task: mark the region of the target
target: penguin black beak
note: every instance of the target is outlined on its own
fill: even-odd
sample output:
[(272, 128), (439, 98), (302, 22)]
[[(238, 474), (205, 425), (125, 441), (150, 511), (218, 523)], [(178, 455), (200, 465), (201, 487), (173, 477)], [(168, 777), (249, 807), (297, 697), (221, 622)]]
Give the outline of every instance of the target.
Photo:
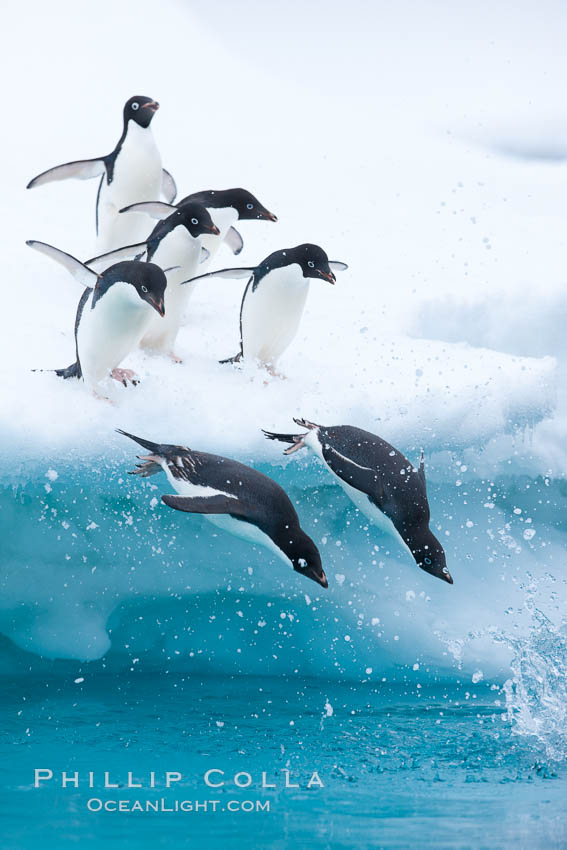
[(336, 282), (336, 278), (332, 271), (329, 271), (328, 273), (321, 271), (323, 270), (318, 269), (317, 271), (322, 278), (326, 280), (330, 283), (334, 285)]
[(158, 312), (161, 317), (165, 317), (165, 311), (164, 302), (163, 298), (158, 302), (153, 299), (148, 298), (148, 303)]
[(273, 222), (277, 222), (278, 220), (277, 216), (269, 211), (265, 210), (260, 212), (259, 217)]
[(217, 226), (213, 224), (212, 226), (206, 226), (206, 230), (215, 235), (220, 235), (220, 231), (218, 227)]
[(149, 109), (153, 112), (155, 113), (159, 108), (160, 107), (159, 103), (155, 101), (152, 101), (145, 104), (144, 107)]
[(299, 571), (304, 577), (314, 581), (326, 590), (328, 587), (328, 581), (326, 575), (322, 569), (320, 574), (313, 569), (308, 569)]

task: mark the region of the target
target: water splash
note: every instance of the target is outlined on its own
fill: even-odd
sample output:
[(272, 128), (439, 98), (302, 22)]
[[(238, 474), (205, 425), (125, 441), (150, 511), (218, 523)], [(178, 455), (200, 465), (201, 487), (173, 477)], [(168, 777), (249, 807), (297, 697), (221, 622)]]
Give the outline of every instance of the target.
[(557, 628), (535, 605), (532, 610), (533, 625), (527, 637), (514, 638), (501, 634), (494, 637), (499, 641), (505, 642), (513, 651), (513, 658), (511, 663), (512, 675), (505, 683), (503, 688), (506, 699), (506, 715), (512, 726), (513, 734), (530, 739), (545, 750), (546, 758), (555, 761), (567, 760), (567, 623)]

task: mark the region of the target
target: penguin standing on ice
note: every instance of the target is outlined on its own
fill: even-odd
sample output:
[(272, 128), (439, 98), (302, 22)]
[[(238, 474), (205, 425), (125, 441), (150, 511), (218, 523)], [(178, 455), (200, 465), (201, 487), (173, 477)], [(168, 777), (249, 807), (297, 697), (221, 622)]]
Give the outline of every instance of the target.
[(311, 279), (323, 280), (334, 285), (336, 281), (334, 270), (345, 270), (349, 267), (343, 262), (329, 261), (326, 252), (317, 245), (306, 243), (293, 248), (279, 250), (271, 254), (256, 267), (232, 268), (211, 272), (193, 279), (190, 283), (206, 278), (218, 277), (229, 278), (249, 278), (241, 303), (240, 320), (241, 348), (237, 355), (223, 362), (256, 361), (275, 375), (275, 364), (296, 335), (306, 302)]
[(205, 207), (197, 203), (189, 203), (178, 209), (174, 207), (166, 219), (159, 221), (145, 241), (113, 251), (87, 261), (86, 265), (95, 271), (102, 271), (115, 262), (134, 258), (154, 262), (162, 268), (168, 269), (168, 283), (165, 295), (165, 317), (154, 316), (140, 343), (142, 347), (170, 356), (175, 362), (181, 362), (174, 351), (175, 342), (183, 317), (185, 308), (194, 287), (190, 285), (180, 285), (188, 275), (194, 275), (203, 259), (208, 257), (208, 251), (202, 247), (202, 237), (207, 234), (216, 235), (219, 231)]
[(308, 535), (301, 529), (296, 511), (284, 490), (266, 475), (234, 460), (180, 446), (154, 443), (118, 429), (118, 432), (131, 439), (151, 453), (139, 458), (143, 461), (131, 473), (145, 478), (163, 470), (178, 495), (162, 495), (162, 501), (168, 506), (181, 511), (202, 514), (216, 526), (253, 544), (259, 544), (273, 552), (297, 572), (327, 589), (328, 585), (317, 547)]
[(207, 234), (202, 241), (210, 255), (205, 265), (211, 262), (221, 245), (226, 244), (236, 256), (243, 250), (243, 239), (234, 226), (237, 221), (258, 220), (277, 221), (277, 217), (261, 204), (259, 200), (250, 192), (241, 188), (225, 190), (207, 190), (194, 193), (182, 199), (175, 205), (157, 201), (153, 202), (135, 203), (121, 210), (122, 213), (145, 213), (159, 219), (169, 216), (175, 208), (179, 209), (189, 204), (198, 203), (206, 207), (219, 231), (217, 237)]
[(27, 189), (70, 178), (85, 179), (100, 177), (96, 208), (97, 247), (100, 254), (143, 239), (146, 230), (137, 217), (118, 216), (121, 208), (137, 201), (152, 200), (162, 193), (170, 204), (175, 198), (176, 188), (172, 176), (162, 168), (161, 157), (153, 136), (151, 122), (160, 105), (150, 98), (143, 96), (133, 96), (127, 101), (123, 110), (123, 131), (113, 151), (109, 154), (98, 158), (69, 162), (50, 169), (33, 178), (28, 184)]
[(100, 394), (101, 384), (111, 377), (126, 386), (128, 381), (138, 383), (132, 370), (118, 368), (123, 359), (138, 346), (151, 321), (154, 312), (164, 317), (164, 296), (167, 283), (165, 273), (156, 264), (127, 261), (113, 264), (100, 275), (70, 255), (45, 243), (29, 240), (28, 245), (63, 265), (85, 289), (78, 306), (75, 325), (76, 361), (70, 366), (55, 372), (63, 378), (80, 377), (96, 395)]
[(304, 434), (283, 434), (264, 431), (266, 438), (292, 444), (284, 453), (289, 455), (306, 446), (316, 454), (334, 475), (351, 500), (368, 519), (396, 538), (408, 548), (417, 565), (426, 572), (453, 585), (453, 580), (447, 568), (443, 547), (429, 528), (430, 511), (426, 490), (423, 455), (417, 468), (399, 451), (376, 435), (352, 426), (320, 426), (303, 419), (294, 419), (297, 425), (308, 430)]

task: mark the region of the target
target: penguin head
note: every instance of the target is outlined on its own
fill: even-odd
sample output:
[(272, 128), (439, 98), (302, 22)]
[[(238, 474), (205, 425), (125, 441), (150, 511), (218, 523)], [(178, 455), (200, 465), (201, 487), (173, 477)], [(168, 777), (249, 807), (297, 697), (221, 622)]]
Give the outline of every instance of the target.
[(123, 282), (131, 285), (132, 303), (147, 302), (162, 318), (165, 314), (164, 297), (167, 282), (164, 271), (157, 264), (135, 261), (123, 261), (110, 266), (101, 276), (99, 287), (106, 289), (114, 283)]
[(295, 571), (316, 582), (324, 588), (328, 588), (328, 582), (322, 566), (320, 555), (318, 550), (312, 539), (300, 529), (294, 540), (290, 542), (289, 550), (287, 553), (291, 560)]
[(277, 222), (277, 217), (261, 204), (259, 200), (250, 192), (241, 188), (236, 188), (225, 191), (227, 206), (233, 207), (237, 212), (240, 220), (247, 220), (262, 219), (274, 222)]
[(303, 277), (308, 278), (322, 279), (327, 281), (332, 284), (336, 283), (336, 278), (329, 264), (329, 260), (325, 251), (317, 245), (307, 243), (297, 247), (288, 253), (294, 255), (292, 261), (300, 265), (303, 273)]
[(206, 207), (199, 203), (191, 202), (184, 205), (174, 213), (178, 224), (184, 226), (188, 230), (192, 237), (196, 238), (204, 234), (220, 235), (220, 231), (213, 221)]
[(441, 544), (433, 534), (427, 527), (411, 535), (410, 548), (415, 561), (418, 567), (430, 574), (450, 584), (453, 584), (453, 579), (447, 567), (445, 553)]
[(146, 128), (150, 125), (155, 113), (159, 108), (159, 103), (145, 96), (132, 96), (126, 103), (123, 111), (125, 127), (131, 119), (142, 128)]

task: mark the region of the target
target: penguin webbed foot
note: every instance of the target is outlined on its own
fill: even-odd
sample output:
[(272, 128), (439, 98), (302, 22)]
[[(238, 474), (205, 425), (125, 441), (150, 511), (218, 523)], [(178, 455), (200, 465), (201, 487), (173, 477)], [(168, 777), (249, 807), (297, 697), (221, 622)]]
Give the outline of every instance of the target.
[(154, 456), (150, 455), (151, 456), (136, 456), (143, 462), (136, 465), (136, 469), (128, 471), (128, 475), (137, 475), (144, 478), (149, 477), (160, 472), (162, 468), (160, 464)]
[(301, 434), (285, 434), (274, 432), (272, 432), (262, 429), (262, 432), (267, 439), (292, 444), (284, 450), (284, 455), (289, 455), (299, 450), (305, 446), (304, 438), (307, 436), (307, 433)]
[(287, 380), (287, 376), (281, 372), (277, 371), (273, 365), (267, 364), (265, 368), (269, 375), (275, 378), (278, 378), (282, 380)]
[(133, 370), (116, 368), (110, 372), (112, 378), (127, 387), (129, 382), (134, 386), (136, 386), (140, 383), (140, 379)]

